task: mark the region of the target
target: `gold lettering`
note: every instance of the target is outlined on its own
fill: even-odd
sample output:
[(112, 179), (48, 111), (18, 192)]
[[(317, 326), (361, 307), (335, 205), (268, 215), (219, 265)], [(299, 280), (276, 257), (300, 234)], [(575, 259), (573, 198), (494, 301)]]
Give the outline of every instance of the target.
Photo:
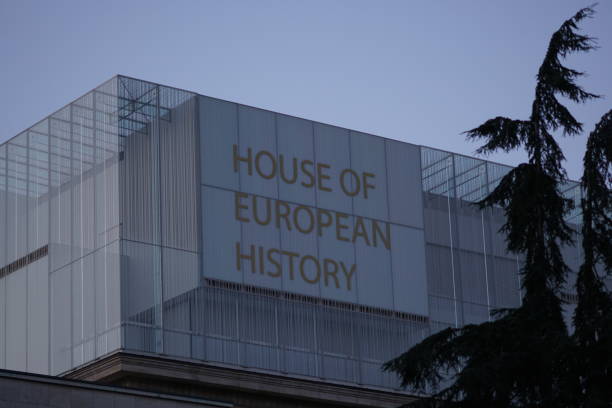
[(249, 196), (245, 193), (241, 192), (235, 192), (235, 219), (240, 221), (243, 222), (249, 222), (251, 221), (247, 218), (242, 217), (240, 211), (242, 209), (248, 209), (248, 206), (241, 203), (241, 199), (243, 198), (247, 198)]
[(287, 251), (282, 250), (281, 253), (289, 257), (289, 271), (290, 279), (294, 281), (294, 268), (293, 259), (297, 257), (299, 257), (299, 253), (298, 253)]
[(354, 243), (356, 241), (357, 237), (362, 237), (365, 241), (366, 245), (371, 246), (365, 227), (363, 218), (357, 215), (356, 219), (355, 226), (353, 230), (352, 242)]
[[(336, 275), (338, 271), (338, 264), (334, 260), (325, 258), (323, 264), (324, 278), (325, 286), (329, 286), (328, 278), (331, 276), (333, 278), (336, 288), (340, 288), (339, 280)], [(333, 267), (333, 269), (330, 268)]]
[(241, 246), (239, 242), (236, 242), (235, 246), (236, 248), (236, 266), (238, 271), (241, 271), (241, 259), (249, 260), (251, 264), (251, 273), (255, 273), (256, 269), (255, 268), (256, 263), (255, 258), (255, 250), (254, 245), (250, 245), (250, 250), (248, 255), (241, 253)]
[(275, 248), (266, 248), (262, 246), (248, 245), (248, 250), (244, 252), (240, 242), (235, 242), (236, 256), (236, 270), (245, 272), (249, 268), (242, 264), (246, 260), (250, 265), (251, 274), (257, 273), (274, 278), (282, 277), (285, 272), (283, 255), (287, 257), (289, 266), (288, 270), (289, 280), (295, 280), (298, 274), (305, 283), (315, 285), (323, 281), (326, 287), (334, 287), (342, 290), (345, 282), (347, 291), (352, 290), (354, 276), (357, 268), (357, 264), (353, 264), (349, 267), (344, 262), (328, 258), (321, 260), (312, 255), (302, 255), (298, 253)]
[[(300, 273), (304, 281), (311, 284), (315, 284), (319, 281), (320, 277), (320, 266), (316, 258), (310, 255), (306, 255), (301, 258), (299, 267), (300, 269)], [(315, 266), (316, 274), (315, 278), (310, 279), (305, 272), (304, 265), (306, 261), (307, 260), (311, 260)]]
[[(357, 173), (351, 169), (347, 168), (342, 171), (340, 175), (340, 183), (342, 191), (347, 195), (351, 197), (355, 196), (359, 193), (360, 187), (360, 182)], [(352, 176), (349, 185), (356, 184), (355, 188), (352, 191), (347, 188), (346, 183), (345, 176), (348, 174)]]
[(371, 184), (368, 183), (368, 178), (375, 178), (375, 175), (371, 173), (365, 172), (363, 174), (364, 198), (368, 199), (368, 189), (375, 189), (375, 185)]
[(259, 268), (260, 274), (264, 275), (264, 248), (261, 246), (258, 247), (259, 257)]
[(330, 176), (326, 174), (322, 173), (324, 169), (330, 169), (330, 166), (326, 164), (322, 163), (317, 163), (317, 172), (318, 186), (319, 190), (331, 192), (333, 190), (332, 189), (323, 185), (323, 181), (325, 180), (329, 180)]
[[(333, 221), (331, 213), (329, 211), (322, 209), (317, 209), (317, 232), (319, 236), (322, 236), (323, 228), (331, 226)], [(326, 219), (327, 220), (323, 220), (323, 215), (325, 215)]]
[(280, 173), (281, 179), (285, 182), (289, 184), (293, 184), (296, 182), (298, 175), (297, 162), (297, 158), (294, 157), (292, 160), (292, 167), (293, 173), (291, 178), (289, 180), (285, 174), (285, 170), (284, 157), (281, 153), (279, 156), (280, 166), (279, 164), (280, 169)]
[(234, 172), (239, 172), (239, 162), (242, 161), (247, 163), (248, 167), (248, 174), (252, 176), (252, 149), (250, 148), (247, 149), (247, 157), (241, 157), (239, 154), (239, 148), (235, 143), (233, 146), (233, 164)]
[(269, 249), (267, 253), (267, 257), (270, 263), (271, 263), (275, 266), (276, 272), (272, 272), (268, 271), (267, 274), (272, 277), (280, 277), (282, 273), (282, 267), (279, 261), (278, 261), (272, 257), (272, 254), (278, 254), (280, 258), (280, 256), (281, 252), (277, 249), (271, 248), (273, 249)]
[(356, 269), (356, 264), (352, 265), (349, 271), (348, 272), (345, 265), (341, 260), (340, 265), (342, 270), (345, 276), (347, 283), (347, 290), (351, 291), (352, 283), (351, 285), (351, 280)]
[(314, 186), (315, 180), (314, 176), (311, 170), (306, 169), (306, 165), (308, 165), (312, 168), (314, 168), (314, 163), (310, 160), (305, 160), (301, 162), (301, 168), (303, 173), (307, 176), (310, 181), (306, 183), (302, 180), (301, 185), (305, 187), (310, 188)]
[[(303, 234), (307, 234), (313, 231), (314, 227), (314, 216), (310, 208), (305, 206), (297, 206), (293, 213), (294, 224), (297, 230)], [(299, 213), (300, 211), (304, 212), (308, 215), (309, 223), (307, 224), (307, 228), (301, 228), (299, 220)]]
[(258, 208), (257, 201), (258, 203), (258, 197), (252, 194), (253, 217), (257, 224), (264, 226), (269, 224), (271, 220), (271, 202), (269, 198), (259, 198), (265, 201), (266, 215), (264, 219), (260, 220), (258, 216)]
[[(276, 161), (274, 156), (269, 151), (261, 150), (256, 154), (255, 159), (255, 167), (257, 172), (262, 178), (267, 179), (271, 179), (275, 177), (276, 173)], [(272, 167), (269, 174), (264, 174), (261, 168), (260, 164), (260, 160), (263, 155), (269, 158)]]
[(384, 233), (376, 220), (372, 220), (372, 228), (373, 242), (375, 247), (378, 247), (378, 238), (379, 236), (387, 250), (390, 250), (390, 243), (391, 239), (390, 224), (385, 222), (385, 229)]
[(342, 224), (341, 219), (345, 219), (348, 218), (348, 215), (343, 213), (337, 212), (335, 213), (336, 217), (336, 236), (337, 240), (341, 241), (350, 242), (349, 238), (342, 236), (341, 233), (342, 230), (348, 229), (348, 225), (344, 224)]
[[(275, 211), (276, 224), (276, 228), (280, 228), (280, 222), (281, 218), (285, 220), (287, 229), (289, 231), (291, 231), (291, 226), (289, 218), (290, 210), (289, 205), (285, 202), (280, 200), (276, 200)], [(281, 207), (282, 207), (284, 211), (281, 211)]]

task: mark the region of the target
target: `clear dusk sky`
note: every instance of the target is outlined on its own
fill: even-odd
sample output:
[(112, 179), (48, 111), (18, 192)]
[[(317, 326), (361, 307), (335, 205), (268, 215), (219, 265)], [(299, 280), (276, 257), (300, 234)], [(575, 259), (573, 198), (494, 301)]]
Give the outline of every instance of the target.
[[(536, 74), (551, 35), (561, 23), (590, 2), (570, 0), (468, 1), (315, 0), (305, 1), (279, 0), (210, 1), (164, 0), (82, 0), (66, 1), (0, 0), (0, 143), (13, 136), (114, 75), (123, 74), (224, 99), (422, 145), (473, 155), (478, 144), (466, 142), (460, 133), (498, 115), (527, 119), (531, 110)], [(607, 97), (572, 109), (576, 117), (586, 125), (584, 135), (562, 140), (569, 177), (579, 179), (586, 137), (600, 117), (612, 107), (612, 1), (604, 0), (596, 8), (596, 18), (582, 22), (583, 32), (598, 38), (599, 50), (570, 57), (566, 64), (590, 74), (580, 82), (589, 90)], [(516, 166), (525, 156), (520, 153), (490, 155), (488, 159)]]

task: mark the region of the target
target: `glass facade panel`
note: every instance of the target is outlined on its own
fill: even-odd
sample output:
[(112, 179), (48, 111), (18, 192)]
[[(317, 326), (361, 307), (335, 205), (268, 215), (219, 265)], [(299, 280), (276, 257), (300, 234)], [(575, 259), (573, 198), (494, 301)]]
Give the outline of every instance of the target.
[(27, 276), (27, 268), (23, 268), (5, 277), (6, 283), (5, 311), (6, 315), (5, 340), (6, 369), (20, 371), (27, 371)]
[(412, 194), (409, 189), (402, 188), (407, 185), (416, 186), (421, 185), (421, 164), (420, 149), (408, 144), (402, 142), (391, 140), (385, 140), (387, 168), (387, 177), (389, 212), (389, 218), (391, 222), (408, 226), (419, 228), (423, 228), (423, 200), (421, 194)]
[[(451, 324), (457, 326), (485, 321), (491, 318), (491, 311), (497, 308), (516, 307), (520, 306), (520, 262), (519, 257), (506, 251), (505, 237), (499, 231), (504, 222), (504, 217), (500, 208), (492, 208), (481, 211), (473, 204), (492, 191), (511, 168), (506, 166), (422, 146), (421, 151), (425, 223), (425, 238), (427, 249), (428, 290), (430, 298), (431, 328)], [(565, 196), (574, 200), (576, 207), (566, 220), (575, 225), (580, 223), (580, 189), (578, 183), (571, 182), (561, 188)], [(579, 251), (574, 247), (564, 248), (564, 257), (571, 269), (579, 265)], [(573, 281), (566, 285), (566, 291), (574, 293)]]
[(212, 186), (235, 190), (239, 188), (239, 173), (234, 171), (233, 162), (225, 158), (233, 156), (233, 146), (238, 144), (238, 105), (236, 104), (207, 97), (200, 96), (198, 99), (199, 103), (199, 116), (200, 132), (217, 135), (217, 137), (200, 140), (200, 161), (202, 173), (201, 177), (202, 183), (208, 186)]
[[(283, 173), (279, 175), (281, 182), (279, 182), (279, 199), (289, 201), (297, 201), (306, 205), (312, 206), (316, 206), (316, 190), (312, 188), (308, 189), (304, 189), (300, 183), (304, 180), (299, 176), (302, 164), (301, 160), (307, 160), (313, 163), (315, 161), (313, 136), (314, 126), (312, 122), (306, 120), (279, 114), (277, 114), (276, 119), (279, 168)], [(300, 157), (295, 157), (295, 152), (299, 152)], [(282, 154), (282, 164), (280, 162)]]
[[(352, 198), (346, 194), (342, 194), (342, 188), (340, 185), (340, 170), (351, 167), (350, 156), (349, 131), (345, 129), (323, 124), (314, 123), (314, 137), (316, 164), (317, 172), (319, 176), (316, 186), (317, 202), (319, 207), (337, 211), (349, 214), (353, 212)], [(352, 177), (346, 176), (346, 188), (354, 188)], [(320, 174), (328, 174), (329, 179), (321, 178)]]
[(46, 375), (49, 371), (49, 327), (50, 323), (48, 310), (49, 300), (49, 285), (48, 258), (45, 257), (27, 266), (27, 294), (26, 292), (27, 304), (27, 371)]
[[(350, 177), (353, 191), (359, 191), (353, 198), (353, 214), (380, 219), (385, 221), (389, 219), (389, 214), (387, 183), (387, 167), (385, 141), (379, 137), (351, 131), (349, 136), (350, 144), (351, 160), (350, 167), (357, 169), (361, 173), (360, 177)], [(345, 180), (350, 178), (346, 175), (339, 180)], [(370, 184), (375, 187), (369, 188), (364, 184)], [(400, 188), (397, 190), (406, 190)]]
[[(109, 246), (119, 238), (118, 173), (117, 80), (113, 79), (51, 115), (0, 147), (0, 262), (5, 271), (0, 278), (6, 291), (1, 297), (6, 318), (0, 332), (3, 356), (11, 356), (3, 361), (2, 367), (46, 374), (57, 374), (94, 359), (108, 352), (108, 338), (112, 323), (118, 339), (119, 321), (114, 317), (109, 319), (121, 299), (110, 276), (119, 274), (119, 263), (111, 259)], [(113, 257), (118, 260), (118, 250)], [(104, 346), (98, 348), (101, 339)]]

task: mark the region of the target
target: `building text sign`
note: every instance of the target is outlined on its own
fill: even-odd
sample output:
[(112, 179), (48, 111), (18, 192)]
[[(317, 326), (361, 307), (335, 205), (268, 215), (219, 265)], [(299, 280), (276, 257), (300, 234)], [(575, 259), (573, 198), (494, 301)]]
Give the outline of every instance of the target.
[[(349, 223), (350, 215), (342, 212), (300, 205), (293, 207), (286, 201), (268, 198), (237, 191), (234, 195), (234, 212), (236, 220), (243, 223), (253, 222), (261, 226), (273, 225), (277, 229), (295, 230), (302, 234), (330, 235), (338, 241), (354, 243), (358, 240), (368, 246), (382, 246), (387, 250), (391, 250), (391, 228), (388, 222), (356, 216), (353, 224)], [(354, 277), (357, 270), (357, 264), (346, 265), (343, 261), (330, 258), (320, 259), (315, 255), (253, 245), (244, 249), (239, 241), (235, 243), (236, 270), (241, 271), (242, 260), (248, 261), (249, 271), (272, 277), (280, 277), (285, 273), (291, 280), (300, 279), (309, 284), (322, 284), (344, 290), (352, 290)], [(238, 172), (241, 165), (246, 166), (248, 177), (259, 177), (265, 179), (278, 178), (282, 183), (299, 184), (302, 188), (333, 192), (332, 186), (327, 182), (333, 177), (332, 166), (321, 162), (315, 163), (311, 160), (279, 155), (278, 159), (267, 150), (254, 151), (249, 147), (246, 155), (242, 156), (239, 152), (238, 146), (234, 144), (232, 158), (234, 172)], [(376, 188), (376, 174), (367, 172), (358, 172), (349, 168), (334, 173), (339, 175), (338, 184), (343, 194), (349, 197), (361, 195), (367, 200), (369, 191)], [(287, 257), (289, 268), (284, 272), (281, 257)]]
[(427, 306), (420, 164), (420, 152), (418, 147), (365, 134), (205, 97), (200, 98), (200, 146), (202, 214), (202, 268), (205, 277), (324, 298), (426, 315)]

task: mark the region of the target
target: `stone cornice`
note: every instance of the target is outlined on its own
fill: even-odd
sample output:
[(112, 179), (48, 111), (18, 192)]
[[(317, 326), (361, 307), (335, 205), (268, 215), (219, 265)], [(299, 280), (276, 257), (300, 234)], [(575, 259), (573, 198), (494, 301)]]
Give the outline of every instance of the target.
[(171, 382), (191, 383), (241, 392), (254, 393), (331, 404), (358, 406), (396, 407), (414, 400), (415, 396), (362, 387), (358, 387), (327, 382), (272, 374), (251, 370), (226, 367), (147, 355), (118, 352), (65, 374), (66, 378), (85, 380), (101, 383), (112, 383), (123, 378), (154, 378)]

